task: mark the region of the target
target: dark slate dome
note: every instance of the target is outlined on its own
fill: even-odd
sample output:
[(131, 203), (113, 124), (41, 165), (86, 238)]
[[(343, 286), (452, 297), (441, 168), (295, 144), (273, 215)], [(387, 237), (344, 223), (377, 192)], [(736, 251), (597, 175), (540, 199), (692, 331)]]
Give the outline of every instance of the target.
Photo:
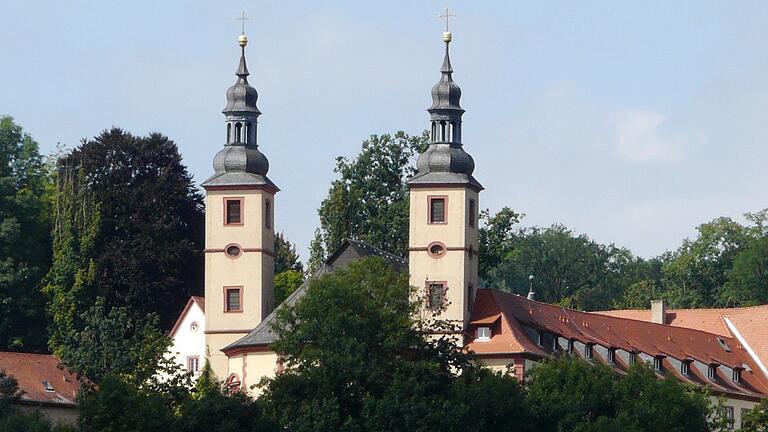
[(241, 172), (266, 176), (269, 169), (269, 163), (265, 155), (256, 148), (231, 145), (233, 146), (226, 146), (215, 155), (213, 162), (214, 169), (216, 174)]
[(441, 70), (442, 75), (440, 81), (434, 85), (431, 91), (433, 102), (428, 111), (441, 110), (464, 111), (460, 106), (461, 90), (459, 86), (453, 81), (452, 76), (453, 71), (447, 49), (448, 45), (446, 43), (446, 55)]
[(240, 60), (239, 66), (236, 72), (238, 78), (236, 83), (226, 91), (227, 104), (223, 111), (224, 113), (235, 112), (261, 114), (257, 107), (258, 93), (256, 89), (249, 85), (247, 78), (249, 74), (247, 67), (243, 50)]
[(466, 152), (460, 144), (437, 143), (432, 145), (423, 153), (419, 155), (417, 162), (417, 169), (419, 174), (424, 174), (432, 172), (446, 172), (466, 175), (471, 176), (475, 167), (474, 159)]

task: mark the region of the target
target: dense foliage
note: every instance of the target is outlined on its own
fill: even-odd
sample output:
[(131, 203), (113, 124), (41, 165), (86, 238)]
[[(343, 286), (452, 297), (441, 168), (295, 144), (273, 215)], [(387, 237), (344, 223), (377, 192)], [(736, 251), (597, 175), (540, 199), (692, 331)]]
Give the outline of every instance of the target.
[(15, 123), (11, 117), (0, 116), (0, 350), (45, 351), (47, 336), (44, 326), (39, 324), (45, 322), (44, 298), (40, 292), (41, 281), (50, 266), (51, 254), (49, 229), (50, 171), (39, 152), (38, 144)]
[(367, 258), (311, 282), (307, 292), (295, 305), (281, 309), (274, 328), (279, 337), (273, 346), (285, 363), (286, 371), (267, 384), (263, 398), (269, 411), (281, 425), (292, 431), (435, 431), (526, 430), (520, 416), (523, 411), (522, 390), (514, 378), (494, 374), (476, 365), (470, 356), (457, 350), (449, 338), (425, 339), (412, 319), (414, 305), (409, 300), (410, 288), (405, 274), (398, 274), (379, 258)]
[(408, 243), (408, 192), (404, 182), (414, 173), (413, 164), (415, 156), (426, 147), (426, 135), (412, 136), (400, 131), (394, 134), (372, 135), (362, 143), (361, 152), (353, 161), (343, 157), (337, 157), (335, 171), (340, 177), (332, 183), (327, 196), (318, 211), (320, 218), (320, 228), (316, 235), (319, 239), (312, 251), (310, 270), (314, 269), (324, 255), (333, 253), (346, 238), (353, 238), (362, 240), (382, 249), (401, 255), (406, 254)]
[(275, 243), (274, 248), (275, 252), (274, 285), (275, 305), (280, 304), (304, 282), (304, 267), (298, 256), (295, 245), (285, 238), (282, 233), (275, 234)]
[(49, 298), (48, 312), (52, 319), (49, 344), (54, 353), (77, 371), (95, 379), (109, 372), (143, 374), (140, 370), (150, 365), (140, 360), (156, 356), (160, 331), (168, 329), (191, 294), (199, 294), (202, 289), (202, 199), (183, 164), (175, 143), (158, 133), (139, 138), (115, 128), (81, 145), (59, 160), (53, 224), (53, 263), (44, 289)]

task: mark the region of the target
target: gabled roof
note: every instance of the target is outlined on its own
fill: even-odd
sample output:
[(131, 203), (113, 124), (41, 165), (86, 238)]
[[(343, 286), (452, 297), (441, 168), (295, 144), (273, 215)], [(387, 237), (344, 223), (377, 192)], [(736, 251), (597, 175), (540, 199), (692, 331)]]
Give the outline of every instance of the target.
[(407, 261), (401, 258), (362, 241), (347, 239), (342, 244), (325, 262), (315, 273), (308, 277), (300, 287), (295, 291), (250, 332), (242, 338), (225, 347), (220, 350), (226, 353), (239, 349), (253, 347), (264, 347), (276, 340), (276, 336), (271, 327), (279, 310), (287, 305), (292, 305), (305, 295), (308, 288), (312, 281), (326, 274), (345, 267), (351, 262), (368, 257), (376, 256), (384, 258), (396, 271), (407, 270)]
[[(477, 294), (473, 307), (472, 322), (502, 314), (500, 331), (493, 335), (490, 341), (469, 340), (468, 348), (481, 356), (491, 354), (520, 354), (541, 357), (559, 354), (552, 347), (539, 345), (535, 337), (539, 331), (587, 344), (599, 345), (608, 349), (616, 349), (681, 361), (694, 360), (705, 365), (714, 364), (743, 370), (741, 384), (735, 384), (728, 380), (712, 381), (704, 377), (698, 384), (712, 387), (716, 390), (729, 393), (763, 397), (768, 396), (768, 378), (760, 370), (757, 364), (737, 339), (727, 335), (720, 335), (699, 330), (584, 312), (530, 300), (517, 295), (482, 288)], [(690, 379), (694, 381), (701, 378), (694, 373)], [(670, 372), (674, 372), (675, 367), (669, 367)]]
[(169, 334), (170, 337), (173, 338), (182, 322), (185, 317), (194, 303), (196, 305), (201, 309), (204, 314), (205, 312), (205, 300), (203, 297), (195, 296), (191, 296), (184, 308), (177, 319)]
[(82, 385), (75, 375), (62, 366), (60, 360), (53, 355), (7, 352), (0, 352), (0, 369), (17, 379), (19, 388), (23, 392), (20, 403), (54, 405), (68, 407), (76, 407), (77, 395)]

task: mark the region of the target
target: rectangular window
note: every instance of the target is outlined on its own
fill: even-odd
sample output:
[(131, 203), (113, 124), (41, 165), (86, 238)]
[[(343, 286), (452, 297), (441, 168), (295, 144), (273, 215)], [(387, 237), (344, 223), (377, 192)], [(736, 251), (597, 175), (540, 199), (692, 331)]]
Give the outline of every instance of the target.
[(732, 375), (732, 379), (734, 383), (738, 383), (740, 382), (740, 378), (741, 372), (739, 369), (733, 369)]
[(734, 407), (730, 406), (725, 406), (725, 416), (727, 423), (727, 425), (728, 429), (734, 429)]
[(490, 327), (482, 326), (481, 327), (477, 327), (476, 334), (476, 339), (479, 340), (490, 340), (491, 336), (491, 332)]
[(268, 199), (266, 199), (265, 202), (265, 210), (264, 208), (265, 213), (264, 217), (265, 221), (265, 226), (268, 230), (272, 228), (272, 202)]
[(225, 287), (225, 312), (242, 312), (242, 287)]
[(446, 223), (446, 197), (429, 197), (429, 223), (434, 224), (439, 224)]
[(475, 227), (476, 221), (476, 202), (474, 199), (470, 199), (469, 201), (468, 218), (468, 223), (469, 227)]
[(658, 356), (654, 357), (654, 369), (657, 371), (661, 371), (662, 369), (662, 358), (661, 356)]
[(636, 353), (630, 352), (628, 355), (628, 361), (629, 365), (634, 365), (636, 361)]
[(607, 359), (609, 363), (615, 363), (615, 351), (614, 349), (610, 349), (608, 350)]
[(688, 376), (690, 373), (690, 362), (688, 361), (682, 361), (681, 364), (681, 374), (685, 376)]
[(445, 307), (445, 284), (441, 282), (433, 282), (428, 285), (427, 308), (432, 311), (438, 312), (443, 310)]
[(199, 357), (197, 356), (188, 356), (187, 359), (187, 371), (192, 373), (196, 375), (198, 373), (199, 369)]
[(225, 206), (225, 225), (242, 225), (243, 215), (242, 207), (243, 199), (241, 198), (225, 198), (224, 202)]
[(592, 359), (593, 357), (593, 347), (590, 345), (585, 345), (584, 348), (584, 357), (587, 359)]
[(715, 379), (717, 374), (717, 366), (713, 365), (709, 365), (708, 370), (708, 378), (711, 379)]

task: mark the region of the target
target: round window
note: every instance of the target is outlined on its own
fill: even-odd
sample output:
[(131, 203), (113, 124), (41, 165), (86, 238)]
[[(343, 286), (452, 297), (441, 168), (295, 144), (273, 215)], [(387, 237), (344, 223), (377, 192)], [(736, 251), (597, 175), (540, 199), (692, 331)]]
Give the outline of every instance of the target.
[(434, 258), (439, 258), (443, 256), (445, 254), (446, 248), (444, 244), (439, 242), (432, 242), (427, 248), (428, 254)]
[(190, 329), (192, 332), (196, 332), (199, 328), (199, 326), (198, 322), (194, 321), (193, 321), (190, 326)]
[(241, 248), (237, 245), (228, 245), (225, 249), (225, 253), (231, 258), (236, 258), (240, 256), (242, 252)]

